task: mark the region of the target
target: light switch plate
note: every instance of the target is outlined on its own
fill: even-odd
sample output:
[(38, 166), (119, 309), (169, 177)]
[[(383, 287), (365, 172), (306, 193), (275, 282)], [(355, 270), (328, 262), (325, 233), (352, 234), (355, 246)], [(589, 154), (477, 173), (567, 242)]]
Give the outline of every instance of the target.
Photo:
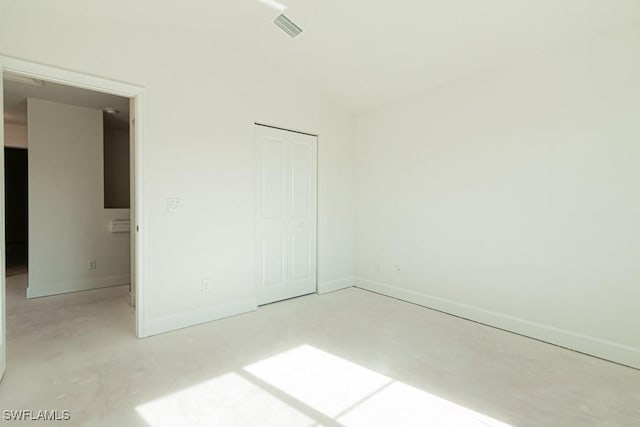
[(167, 209), (169, 213), (176, 213), (183, 212), (184, 208), (184, 202), (182, 198), (168, 198), (167, 201)]

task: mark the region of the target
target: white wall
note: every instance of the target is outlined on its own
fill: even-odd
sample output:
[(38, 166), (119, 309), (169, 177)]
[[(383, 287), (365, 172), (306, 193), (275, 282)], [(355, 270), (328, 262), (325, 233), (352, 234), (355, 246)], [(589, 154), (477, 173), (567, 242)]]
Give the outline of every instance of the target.
[[(4, 0), (0, 25), (0, 53), (7, 55), (145, 86), (144, 125), (145, 144), (142, 164), (144, 220), (141, 226), (145, 255), (145, 291), (143, 336), (255, 309), (255, 170), (254, 121), (319, 134), (318, 281), (323, 289), (352, 285), (353, 272), (353, 192), (352, 161), (354, 122), (351, 115), (320, 93), (288, 73), (286, 64), (274, 63), (251, 48), (217, 34), (174, 29), (146, 24), (141, 25), (37, 9), (39, 3)], [(170, 196), (183, 198), (185, 208), (182, 214), (167, 213), (167, 200)], [(212, 280), (211, 291), (203, 294), (200, 287), (203, 277)]]
[(28, 144), (27, 139), (27, 126), (23, 124), (14, 123), (6, 122), (5, 120), (4, 127), (4, 146), (8, 147), (19, 148), (27, 148)]
[[(129, 283), (129, 233), (110, 233), (110, 223), (112, 219), (129, 219), (129, 210), (103, 209), (103, 177), (102, 173), (103, 151), (102, 141), (103, 137), (102, 111), (29, 98), (27, 102), (28, 116), (29, 152), (28, 174), (29, 178), (29, 283), (26, 296), (35, 297)], [(96, 270), (88, 270), (90, 260), (97, 260)]]
[(356, 206), (357, 277), (360, 286), (640, 368), (640, 285), (640, 26), (635, 26), (586, 40), (509, 67), (452, 84), (418, 98), (365, 115), (358, 120)]

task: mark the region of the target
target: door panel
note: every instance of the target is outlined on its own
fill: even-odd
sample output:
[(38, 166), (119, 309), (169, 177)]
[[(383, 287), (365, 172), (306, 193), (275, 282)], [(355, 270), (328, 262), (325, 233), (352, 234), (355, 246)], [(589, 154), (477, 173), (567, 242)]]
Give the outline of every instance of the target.
[(316, 209), (317, 190), (316, 186), (317, 138), (292, 132), (260, 126), (256, 126), (256, 140), (258, 174), (257, 193), (257, 283), (258, 305), (315, 292), (316, 288)]
[(316, 239), (317, 163), (317, 138), (301, 134), (291, 133), (290, 138), (290, 155), (291, 161), (289, 190), (290, 198), (290, 216), (288, 220), (288, 227), (291, 245), (289, 252), (290, 271), (289, 282), (290, 293), (295, 296), (316, 292)]
[(310, 155), (311, 147), (307, 144), (293, 143), (291, 146), (291, 210), (290, 217), (303, 217), (305, 218), (309, 216), (309, 205), (310, 189), (309, 185), (311, 169), (310, 163), (311, 161)]
[(257, 293), (258, 303), (262, 304), (286, 298), (287, 290), (286, 252), (287, 248), (286, 207), (286, 197), (287, 139), (277, 134), (263, 134), (257, 143), (258, 209), (257, 237), (258, 241), (257, 260), (258, 285)]
[(285, 270), (286, 261), (285, 254), (285, 243), (284, 234), (281, 232), (270, 233), (266, 232), (263, 241), (263, 256), (262, 260), (264, 280), (264, 286), (269, 288), (285, 286), (286, 277)]
[(272, 138), (268, 138), (263, 141), (262, 150), (263, 161), (262, 162), (262, 194), (263, 218), (271, 218), (276, 219), (284, 218), (285, 200), (285, 177), (286, 155), (286, 141)]
[(305, 230), (301, 231), (291, 233), (290, 258), (291, 260), (290, 264), (291, 266), (290, 279), (295, 280), (308, 279), (310, 274), (310, 249), (309, 251), (310, 239), (309, 232)]

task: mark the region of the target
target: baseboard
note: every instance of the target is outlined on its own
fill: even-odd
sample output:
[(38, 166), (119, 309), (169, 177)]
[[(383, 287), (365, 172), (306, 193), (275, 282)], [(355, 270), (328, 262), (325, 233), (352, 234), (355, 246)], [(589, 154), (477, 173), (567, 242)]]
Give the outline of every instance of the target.
[(130, 275), (122, 275), (105, 277), (86, 280), (60, 282), (52, 284), (49, 284), (45, 287), (32, 286), (30, 282), (27, 288), (27, 298), (35, 298), (75, 292), (84, 291), (102, 288), (124, 285), (130, 283)]
[(457, 302), (409, 290), (359, 277), (355, 281), (355, 286), (361, 288), (437, 310), (477, 322), (516, 333), (553, 344), (635, 368), (640, 369), (640, 349), (582, 334), (531, 321)]
[(192, 310), (154, 319), (145, 320), (145, 327), (143, 333), (140, 338), (156, 335), (217, 320), (257, 310), (256, 300), (253, 298), (228, 304), (210, 307), (204, 307), (196, 310)]
[(353, 287), (355, 283), (355, 279), (352, 277), (347, 277), (327, 282), (319, 283), (317, 289), (317, 294), (324, 294), (351, 287)]

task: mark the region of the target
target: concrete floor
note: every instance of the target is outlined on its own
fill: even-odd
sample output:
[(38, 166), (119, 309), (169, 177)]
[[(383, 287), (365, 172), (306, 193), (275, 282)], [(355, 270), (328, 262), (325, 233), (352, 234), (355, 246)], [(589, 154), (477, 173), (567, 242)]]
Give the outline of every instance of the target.
[(7, 290), (8, 334), (8, 368), (0, 388), (0, 409), (70, 410), (71, 422), (59, 425), (117, 426), (234, 425), (285, 426), (340, 425), (349, 426), (442, 425), (587, 426), (640, 425), (640, 371), (628, 368), (361, 290), (351, 289), (321, 296), (313, 295), (266, 306), (255, 312), (142, 340), (134, 338), (134, 311), (128, 306), (126, 286), (31, 300), (23, 299), (26, 275), (8, 277)]

